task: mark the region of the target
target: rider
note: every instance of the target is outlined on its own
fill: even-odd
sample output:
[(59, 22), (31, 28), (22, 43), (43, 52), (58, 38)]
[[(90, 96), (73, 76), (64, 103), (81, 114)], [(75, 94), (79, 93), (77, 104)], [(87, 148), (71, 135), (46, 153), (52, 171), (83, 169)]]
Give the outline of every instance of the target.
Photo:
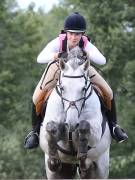
[[(39, 143), (39, 137), (40, 126), (42, 122), (41, 109), (43, 104), (47, 99), (52, 90), (55, 86), (57, 82), (59, 73), (58, 62), (59, 58), (62, 53), (60, 52), (66, 52), (74, 47), (78, 46), (85, 50), (89, 59), (93, 62), (97, 64), (102, 65), (106, 63), (106, 59), (93, 44), (89, 41), (85, 35), (86, 27), (86, 22), (83, 16), (76, 12), (71, 14), (65, 19), (64, 28), (64, 33), (66, 34), (61, 34), (56, 38), (50, 42), (46, 46), (37, 57), (37, 63), (45, 63), (52, 62), (48, 66), (43, 74), (41, 79), (38, 84), (33, 95), (32, 116), (32, 124), (33, 128), (31, 132), (27, 136), (25, 139), (25, 148), (30, 149), (37, 147)], [(100, 90), (109, 103), (110, 107), (107, 114), (108, 114), (109, 124), (112, 137), (119, 143), (125, 141), (128, 137), (126, 133), (120, 127), (117, 123), (115, 105), (113, 94), (112, 90), (107, 83), (91, 65), (89, 69), (89, 74), (92, 78), (91, 79), (92, 83), (96, 85)]]

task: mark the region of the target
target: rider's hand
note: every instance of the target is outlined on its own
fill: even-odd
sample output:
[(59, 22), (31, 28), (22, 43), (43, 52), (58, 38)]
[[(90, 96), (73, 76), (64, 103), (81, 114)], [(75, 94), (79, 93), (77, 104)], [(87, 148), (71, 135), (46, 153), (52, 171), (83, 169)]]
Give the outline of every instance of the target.
[(59, 58), (61, 58), (66, 59), (68, 56), (67, 52), (60, 52), (59, 54)]
[(60, 53), (55, 53), (54, 58), (56, 60), (60, 58), (65, 58), (63, 59), (67, 58), (68, 55), (67, 52), (58, 52)]

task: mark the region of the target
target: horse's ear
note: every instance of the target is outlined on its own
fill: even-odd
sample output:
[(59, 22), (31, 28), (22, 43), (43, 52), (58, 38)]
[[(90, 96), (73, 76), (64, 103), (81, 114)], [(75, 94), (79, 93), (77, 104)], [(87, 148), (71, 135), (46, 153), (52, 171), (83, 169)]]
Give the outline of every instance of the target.
[(66, 66), (65, 62), (63, 61), (65, 60), (60, 59), (59, 62), (59, 66), (61, 70), (64, 70)]
[(90, 65), (90, 62), (88, 58), (81, 66), (81, 68), (83, 71), (87, 71)]

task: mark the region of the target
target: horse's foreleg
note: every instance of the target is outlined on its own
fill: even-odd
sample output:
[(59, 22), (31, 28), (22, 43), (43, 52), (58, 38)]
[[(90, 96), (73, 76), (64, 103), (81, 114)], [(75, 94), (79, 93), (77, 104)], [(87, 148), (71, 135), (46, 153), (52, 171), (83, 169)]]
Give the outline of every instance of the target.
[(61, 162), (60, 162), (57, 150), (57, 144), (59, 136), (58, 133), (59, 133), (58, 130), (58, 124), (56, 122), (52, 121), (50, 122), (48, 122), (46, 126), (46, 130), (48, 134), (48, 152), (49, 156), (48, 163), (48, 167), (49, 167), (51, 171), (56, 171), (59, 167), (60, 169)]
[(79, 140), (78, 153), (77, 155), (79, 160), (79, 164), (80, 174), (82, 178), (86, 177), (86, 172), (90, 165), (90, 163), (87, 163), (87, 157), (88, 147), (88, 143), (90, 132), (90, 126), (88, 122), (83, 120), (83, 121), (80, 122), (78, 129)]
[(88, 140), (90, 133), (90, 126), (88, 122), (83, 120), (83, 121), (80, 122), (79, 125), (78, 129), (79, 139), (78, 155), (78, 158), (81, 159), (86, 159), (88, 150)]
[(46, 130), (48, 134), (48, 139), (47, 137), (48, 141), (48, 149), (49, 155), (53, 157), (56, 156), (57, 152), (57, 147), (58, 135), (58, 131), (57, 133), (58, 129), (58, 125), (53, 121), (49, 122), (48, 122), (46, 126)]

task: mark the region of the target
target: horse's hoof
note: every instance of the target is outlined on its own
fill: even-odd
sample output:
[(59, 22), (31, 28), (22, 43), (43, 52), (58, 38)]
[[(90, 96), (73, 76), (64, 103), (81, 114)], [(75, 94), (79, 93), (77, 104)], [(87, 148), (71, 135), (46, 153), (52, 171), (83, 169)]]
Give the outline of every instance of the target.
[(87, 175), (89, 171), (89, 167), (88, 170), (85, 165), (80, 165), (79, 170), (79, 172), (81, 179), (87, 179)]
[(80, 169), (84, 171), (87, 169), (86, 164), (86, 160), (87, 156), (82, 156), (79, 160), (80, 164), (79, 165)]
[(50, 170), (54, 172), (60, 170), (62, 166), (61, 163), (62, 162), (58, 159), (50, 158), (48, 160), (48, 166)]
[(81, 179), (91, 179), (87, 177), (89, 176), (89, 175), (87, 171), (81, 171), (80, 175)]

